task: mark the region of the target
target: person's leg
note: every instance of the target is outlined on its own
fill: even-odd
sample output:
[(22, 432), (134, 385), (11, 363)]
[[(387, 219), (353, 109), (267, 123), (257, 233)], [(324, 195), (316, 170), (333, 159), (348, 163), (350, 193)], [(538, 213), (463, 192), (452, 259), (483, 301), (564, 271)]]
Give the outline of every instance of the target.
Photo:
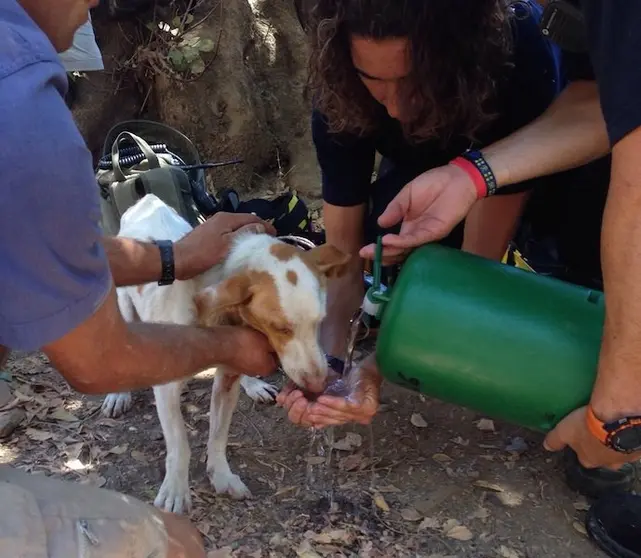
[(13, 513), (0, 517), (0, 547), (7, 556), (32, 556), (36, 558), (67, 558), (71, 556), (89, 556), (96, 558), (203, 558), (205, 554), (200, 535), (187, 519), (161, 512), (134, 498), (112, 491), (49, 478), (42, 475), (31, 475), (5, 465), (0, 467), (0, 502)]
[(513, 238), (529, 195), (528, 191), (504, 196), (498, 196), (478, 201), (466, 218), (464, 230), (463, 250), (485, 258), (500, 261), (506, 253), (509, 243)]

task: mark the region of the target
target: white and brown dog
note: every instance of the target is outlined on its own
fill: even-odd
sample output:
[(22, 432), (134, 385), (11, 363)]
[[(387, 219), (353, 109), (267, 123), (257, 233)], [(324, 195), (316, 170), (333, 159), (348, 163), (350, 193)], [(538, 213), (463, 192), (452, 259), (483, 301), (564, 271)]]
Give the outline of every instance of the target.
[[(321, 391), (327, 377), (327, 364), (319, 344), (319, 329), (326, 312), (326, 277), (341, 275), (350, 258), (331, 246), (325, 245), (306, 252), (268, 235), (250, 233), (237, 236), (225, 261), (200, 277), (166, 286), (151, 285), (118, 288), (118, 302), (124, 318), (129, 321), (159, 322), (210, 327), (220, 324), (246, 325), (264, 333), (278, 355), (285, 374), (301, 387)], [(247, 487), (230, 469), (226, 454), (230, 422), (238, 400), (241, 385), (249, 396), (256, 400), (273, 400), (276, 389), (259, 379), (241, 375), (236, 371), (222, 366), (216, 369), (211, 398), (207, 469), (210, 480), (216, 491), (240, 499), (251, 496)], [(167, 449), (165, 477), (154, 504), (164, 510), (181, 513), (190, 508), (189, 475), (190, 449), (180, 406), (182, 381), (153, 387), (157, 409)], [(191, 231), (191, 226), (171, 208), (154, 195), (147, 195), (123, 214), (119, 236), (145, 241), (168, 239), (175, 242)], [(118, 416), (132, 406), (130, 393), (108, 394), (103, 404), (103, 414), (113, 417)]]

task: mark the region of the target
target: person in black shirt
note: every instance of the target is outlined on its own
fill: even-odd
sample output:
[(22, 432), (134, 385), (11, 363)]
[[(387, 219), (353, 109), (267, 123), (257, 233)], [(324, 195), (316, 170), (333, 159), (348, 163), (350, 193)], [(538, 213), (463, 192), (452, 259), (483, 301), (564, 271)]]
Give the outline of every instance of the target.
[[(447, 239), (465, 217), (489, 202), (500, 202), (500, 197), (485, 199), (488, 194), (583, 166), (611, 154), (612, 171), (602, 229), (601, 259), (606, 300), (606, 317), (598, 374), (590, 404), (569, 415), (546, 438), (545, 447), (554, 452), (570, 446), (586, 468), (617, 468), (641, 458), (639, 439), (641, 416), (641, 297), (641, 105), (641, 3), (612, 0), (583, 0), (582, 8), (587, 20), (589, 55), (564, 53), (566, 70), (571, 82), (540, 116), (510, 133), (501, 139), (488, 139), (473, 158), (475, 165), (485, 162), (492, 171), (479, 185), (479, 171), (448, 163), (417, 175), (387, 204), (374, 226), (383, 231), (397, 227), (396, 232), (383, 235), (385, 257), (400, 258), (407, 251), (422, 244)], [(361, 145), (337, 167), (331, 164), (333, 154), (346, 147), (323, 133), (322, 118), (315, 114), (315, 134), (323, 175), (329, 241), (336, 242), (363, 229), (365, 193), (374, 190), (357, 170), (373, 157), (361, 136), (350, 145)], [(349, 397), (323, 397), (311, 404), (300, 392), (286, 391), (278, 398), (293, 422), (318, 426), (348, 422), (369, 422), (377, 410), (380, 379), (373, 358), (352, 372), (354, 391)], [(454, 148), (434, 156), (430, 164), (441, 155), (445, 162), (461, 153)], [(375, 248), (371, 243), (359, 250), (361, 257), (372, 260)], [(523, 38), (524, 21), (518, 18), (516, 38)], [(440, 13), (437, 19), (444, 33), (450, 29)], [(329, 316), (340, 314), (341, 308), (332, 308), (330, 296)], [(326, 336), (327, 341), (341, 342), (342, 335)], [(447, 6), (458, 14), (465, 12), (448, 1)], [(344, 318), (353, 310), (343, 300)], [(457, 48), (452, 41), (443, 41), (454, 52)], [(351, 199), (337, 190), (353, 192)], [(351, 61), (343, 60), (348, 74)], [(360, 237), (350, 247), (359, 246)], [(333, 187), (339, 180), (342, 188)]]
[[(431, 168), (439, 167), (470, 148), (484, 146), (502, 139), (541, 116), (565, 85), (559, 70), (559, 49), (540, 34), (538, 24), (542, 9), (534, 2), (476, 1), (439, 2), (375, 0), (350, 0), (338, 3), (328, 0), (314, 1), (308, 16), (312, 44), (310, 83), (314, 99), (312, 134), (322, 175), (323, 215), (327, 241), (353, 255), (382, 232), (376, 221), (404, 185)], [(500, 195), (479, 205), (463, 225), (458, 227), (442, 242), (490, 258), (501, 259), (513, 233), (528, 191), (542, 180), (534, 179), (504, 188)], [(363, 299), (362, 262), (356, 258), (352, 271), (329, 286), (328, 316), (323, 325), (323, 346), (330, 355), (343, 355), (349, 320)], [(383, 155), (376, 179), (372, 182), (376, 153)]]
[[(641, 244), (641, 73), (641, 3), (612, 0), (582, 0), (581, 5), (587, 23), (589, 58), (573, 55), (569, 69), (573, 81), (540, 118), (507, 137), (482, 149), (482, 156), (493, 172), (492, 185), (498, 190), (516, 183), (583, 165), (611, 152), (612, 169), (602, 229), (601, 260), (606, 301), (606, 317), (597, 379), (589, 405), (570, 414), (546, 438), (546, 449), (557, 451), (569, 446), (576, 452), (581, 463), (588, 468), (606, 467), (616, 469), (641, 457), (639, 438), (641, 407)], [(379, 219), (379, 226), (388, 227), (401, 223), (399, 234), (386, 235), (383, 239), (385, 250), (394, 255), (417, 246), (443, 238), (468, 214), (479, 198), (474, 185), (474, 176), (453, 165), (446, 165), (425, 173), (407, 185), (387, 207)], [(614, 447), (609, 431), (620, 433), (625, 429), (626, 447)], [(361, 257), (372, 258), (374, 246), (370, 244), (361, 250)]]

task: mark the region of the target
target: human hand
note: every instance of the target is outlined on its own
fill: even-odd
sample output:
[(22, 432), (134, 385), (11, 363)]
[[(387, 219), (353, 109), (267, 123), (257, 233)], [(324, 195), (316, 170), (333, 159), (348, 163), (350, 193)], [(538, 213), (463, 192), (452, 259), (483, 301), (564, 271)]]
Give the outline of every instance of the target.
[[(442, 239), (450, 233), (455, 226), (465, 218), (478, 198), (477, 190), (472, 180), (465, 171), (455, 165), (446, 165), (423, 173), (407, 184), (390, 203), (378, 219), (378, 224), (383, 228), (389, 228), (402, 221), (400, 234), (387, 234), (382, 237), (383, 257), (388, 259), (402, 257), (408, 251), (424, 244)], [(370, 244), (361, 249), (360, 256), (367, 259), (374, 260), (376, 244)]]
[(370, 355), (361, 365), (350, 372), (347, 377), (343, 379), (337, 375), (333, 376), (324, 392), (313, 401), (309, 400), (302, 391), (291, 382), (277, 395), (277, 404), (287, 410), (290, 421), (300, 426), (320, 428), (327, 426), (346, 424), (352, 422), (363, 424), (369, 424), (378, 410), (380, 387), (382, 379), (377, 369), (374, 355)]
[(235, 235), (249, 232), (257, 234), (266, 233), (272, 235), (277, 234), (272, 225), (252, 214), (234, 213), (227, 213), (221, 212), (214, 215), (204, 223), (194, 228), (191, 232), (176, 243), (174, 247), (176, 278), (180, 280), (187, 280), (206, 271), (223, 260), (227, 255), (231, 241)]
[(588, 429), (586, 418), (587, 406), (576, 410), (563, 419), (545, 438), (544, 445), (546, 450), (554, 452), (563, 450), (566, 446), (570, 446), (577, 455), (580, 463), (588, 469), (602, 467), (617, 470), (624, 465), (641, 459), (641, 451), (634, 454), (625, 454), (609, 449), (594, 436)]
[(230, 334), (230, 342), (227, 343), (226, 357), (224, 363), (238, 371), (249, 376), (267, 376), (275, 372), (278, 366), (278, 360), (274, 350), (265, 336), (256, 330), (246, 327), (227, 327), (223, 328)]

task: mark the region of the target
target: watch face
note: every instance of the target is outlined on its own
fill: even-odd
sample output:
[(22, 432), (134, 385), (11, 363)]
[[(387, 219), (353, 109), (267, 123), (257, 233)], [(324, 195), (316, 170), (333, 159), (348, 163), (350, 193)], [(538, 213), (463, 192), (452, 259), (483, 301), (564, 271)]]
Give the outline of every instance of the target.
[(620, 452), (631, 453), (641, 450), (641, 426), (631, 426), (612, 435), (611, 442), (613, 448)]

